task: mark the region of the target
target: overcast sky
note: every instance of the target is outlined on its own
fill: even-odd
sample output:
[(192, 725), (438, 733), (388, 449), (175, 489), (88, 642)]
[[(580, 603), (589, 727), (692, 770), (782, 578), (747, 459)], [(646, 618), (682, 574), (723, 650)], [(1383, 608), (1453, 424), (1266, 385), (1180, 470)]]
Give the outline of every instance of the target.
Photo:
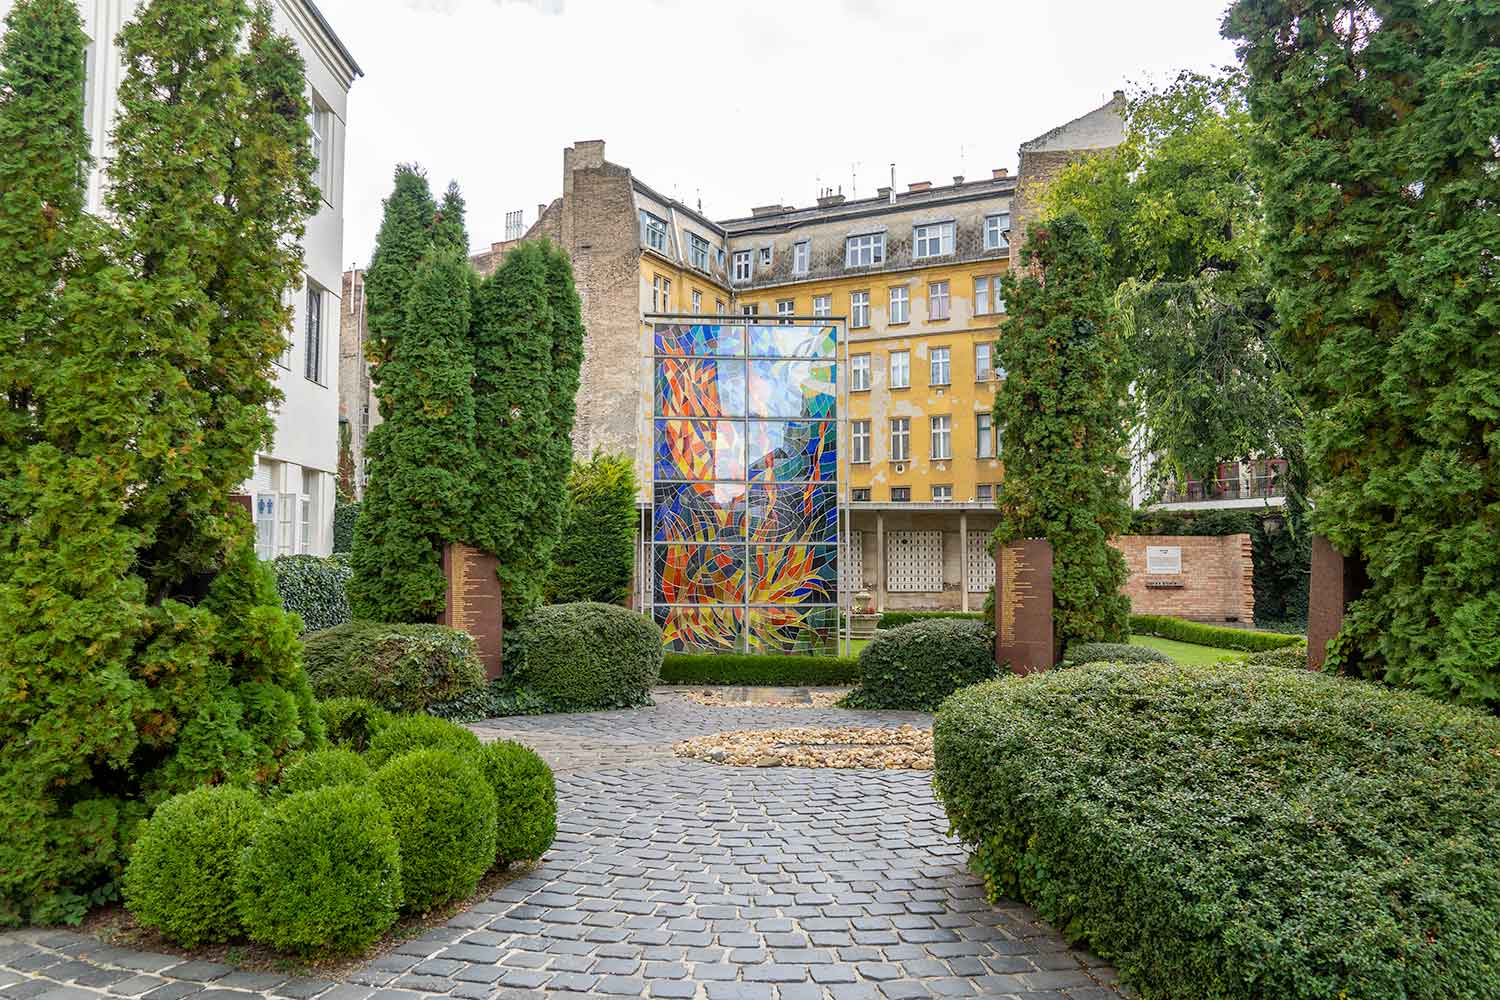
[(746, 214), (754, 204), (811, 204), (821, 185), (855, 196), (874, 195), (895, 162), (898, 188), (918, 179), (947, 184), (956, 173), (978, 178), (994, 167), (1015, 167), (1018, 144), (1103, 103), (1116, 88), (1169, 79), (1179, 68), (1206, 69), (1234, 61), (1232, 47), (1217, 35), (1224, 0), (1042, 0), (1030, 3), (967, 0), (316, 0), (365, 71), (349, 96), (345, 260), (367, 262), (395, 163), (413, 161), (425, 167), (436, 191), (456, 178), (468, 200), (470, 237), (477, 249), (503, 237), (504, 212), (522, 208), (529, 227), (538, 206), (561, 194), (561, 150), (576, 139), (605, 139), (607, 156), (653, 187), (721, 219)]

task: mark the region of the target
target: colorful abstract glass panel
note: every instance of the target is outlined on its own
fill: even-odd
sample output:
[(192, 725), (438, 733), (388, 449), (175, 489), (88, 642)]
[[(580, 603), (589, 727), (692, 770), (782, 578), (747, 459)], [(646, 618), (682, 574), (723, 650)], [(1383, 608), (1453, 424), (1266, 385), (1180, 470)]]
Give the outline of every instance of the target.
[(743, 327), (735, 325), (689, 324), (657, 324), (654, 331), (655, 354), (664, 356), (731, 357), (743, 357), (745, 353), (745, 332)]
[(658, 604), (743, 604), (745, 597), (745, 548), (740, 545), (716, 544), (658, 544), (654, 546), (654, 570)]
[(836, 408), (835, 364), (831, 362), (807, 361), (756, 360), (750, 362), (749, 389), (749, 413), (750, 417), (805, 418), (833, 418)]
[(659, 419), (655, 422), (654, 480), (682, 481), (743, 480), (745, 476), (743, 422), (723, 420), (697, 420)]
[(831, 326), (807, 327), (783, 325), (751, 326), (749, 332), (749, 355), (753, 357), (776, 358), (801, 358), (834, 360), (836, 351), (836, 329)]
[(749, 604), (834, 604), (837, 599), (837, 547), (833, 545), (752, 545), (749, 550), (750, 585)]
[(656, 412), (658, 416), (675, 417), (744, 417), (746, 410), (746, 366), (742, 360), (683, 358), (664, 358), (659, 361), (656, 376)]
[(751, 607), (748, 612), (748, 639), (751, 652), (768, 654), (777, 653), (831, 654), (837, 650), (838, 609), (834, 607)]
[(700, 606), (696, 607), (660, 606), (655, 607), (655, 620), (662, 630), (665, 649), (681, 652), (734, 652), (738, 650), (740, 637), (744, 630), (745, 609), (741, 607)]
[(837, 482), (836, 444), (837, 426), (832, 420), (819, 421), (753, 421), (749, 423), (746, 443), (749, 478), (754, 481), (796, 482), (800, 481)]
[(702, 483), (659, 483), (655, 485), (653, 511), (654, 539), (659, 542), (701, 542), (742, 540), (745, 536), (745, 487), (739, 484)]
[(751, 485), (749, 497), (749, 539), (752, 543), (773, 544), (806, 544), (835, 542), (838, 537), (838, 506), (836, 485), (789, 484)]

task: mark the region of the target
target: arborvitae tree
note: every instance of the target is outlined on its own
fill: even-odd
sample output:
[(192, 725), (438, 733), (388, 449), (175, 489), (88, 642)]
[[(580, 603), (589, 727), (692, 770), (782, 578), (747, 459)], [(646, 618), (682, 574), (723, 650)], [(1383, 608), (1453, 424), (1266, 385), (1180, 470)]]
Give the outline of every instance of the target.
[(466, 225), (466, 204), (456, 182), (450, 182), (436, 213), (433, 229), (433, 238), (435, 245), (465, 256), (468, 252)]
[(384, 366), (393, 356), (396, 343), (406, 322), (405, 299), (419, 261), (430, 251), (437, 208), (424, 174), (415, 165), (401, 165), (396, 168), (393, 193), (385, 200), (383, 218), (372, 257), (364, 276), (367, 358), (372, 364), (371, 379), (383, 419), (390, 419), (389, 395), (380, 391), (385, 378)]
[(517, 246), (477, 292), (474, 332), (478, 465), (474, 474), (475, 501), (469, 534), (472, 543), (498, 556), (508, 618), (519, 615), (539, 600), (559, 534), (571, 460), (571, 437), (582, 350), (581, 311), (567, 255), (546, 241), (533, 241)]
[(623, 604), (630, 598), (634, 568), (636, 531), (638, 518), (636, 506), (637, 487), (632, 456), (596, 453), (588, 462), (575, 462), (569, 479), (563, 526), (546, 585), (546, 600), (550, 603), (595, 602)]
[[(274, 774), (287, 754), (320, 741), (322, 728), (300, 663), (296, 619), (281, 612), (269, 571), (254, 559), (248, 520), (227, 499), (269, 437), (264, 405), (273, 398), (271, 359), (283, 344), (287, 318), (280, 296), (299, 271), (301, 217), (310, 210), (311, 175), (301, 61), (290, 41), (271, 35), (269, 13), (232, 0), (150, 0), (122, 36), (125, 69), (110, 182), (111, 222), (82, 221), (56, 280), (59, 319), (24, 350), (35, 378), (25, 437), (32, 442), (3, 486), (15, 529), (0, 588), (0, 815), (0, 922), (77, 920), (89, 902), (110, 897), (132, 821), (162, 797), (202, 781), (255, 781)], [(39, 243), (20, 246), (14, 259), (40, 260)]]
[(1500, 59), (1500, 20), (1492, 2), (1239, 0), (1229, 12), (1225, 33), (1237, 39), (1250, 79), (1250, 106), (1259, 126), (1256, 154), (1268, 214), (1266, 251), (1285, 351), (1308, 414), (1308, 460), (1314, 476), (1314, 523), (1339, 550), (1364, 560), (1370, 588), (1352, 605), (1329, 661), (1332, 666), (1455, 700), (1500, 708), (1500, 372)]
[(998, 345), (998, 363), (1007, 375), (997, 393), (993, 413), (1003, 446), (1004, 478), (998, 499), (1001, 520), (994, 537), (997, 545), (1044, 536), (1053, 546), (1054, 633), (1060, 642), (1121, 641), (1128, 635), (1129, 600), (1120, 592), (1128, 577), (1124, 558), (1108, 541), (1126, 530), (1131, 519), (1124, 480), (1129, 466), (1125, 449), (1127, 371), (1102, 249), (1078, 214), (1066, 213), (1028, 230), (1020, 277), (1008, 274), (1004, 280), (1009, 317)]
[(444, 544), (462, 539), (469, 517), (475, 454), (474, 358), (470, 341), (470, 268), (466, 258), (449, 248), (433, 248), (417, 267), (414, 280), (403, 296), (407, 321), (398, 335), (379, 390), (390, 416), (369, 434), (366, 455), (370, 475), (357, 524), (349, 592), (355, 616), (391, 622), (434, 622), (446, 605), (446, 583), (440, 566)]

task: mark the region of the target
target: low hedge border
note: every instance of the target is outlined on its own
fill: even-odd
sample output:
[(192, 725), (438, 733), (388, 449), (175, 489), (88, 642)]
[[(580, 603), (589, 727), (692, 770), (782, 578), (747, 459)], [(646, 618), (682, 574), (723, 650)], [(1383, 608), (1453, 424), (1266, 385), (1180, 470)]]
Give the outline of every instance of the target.
[(953, 619), (983, 621), (987, 617), (981, 612), (933, 611), (888, 611), (883, 613), (877, 627), (884, 630), (893, 629), (913, 622), (940, 619)]
[(1305, 644), (1305, 638), (1301, 636), (1212, 625), (1167, 616), (1145, 615), (1132, 615), (1130, 620), (1131, 630), (1134, 634), (1155, 636), (1161, 638), (1220, 648), (1256, 652)]
[(666, 653), (660, 677), (662, 684), (760, 686), (847, 686), (857, 683), (859, 678), (858, 661), (855, 657)]

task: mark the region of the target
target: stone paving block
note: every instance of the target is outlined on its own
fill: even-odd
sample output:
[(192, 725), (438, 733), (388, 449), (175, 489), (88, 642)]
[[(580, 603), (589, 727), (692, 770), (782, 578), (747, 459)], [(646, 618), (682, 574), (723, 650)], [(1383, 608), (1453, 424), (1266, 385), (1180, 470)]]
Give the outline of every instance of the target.
[(891, 1000), (914, 1000), (931, 995), (927, 987), (917, 980), (903, 979), (880, 983), (878, 988), (883, 995)]
[(705, 984), (708, 1000), (772, 1000), (773, 986), (768, 983), (734, 982), (709, 982)]
[(695, 996), (697, 988), (695, 983), (675, 980), (650, 981), (648, 995), (666, 1000), (686, 1000)]
[(524, 989), (536, 989), (551, 978), (552, 973), (531, 969), (505, 968), (500, 977), (500, 982), (506, 986)]
[(191, 960), (162, 971), (163, 974), (171, 978), (195, 982), (208, 983), (222, 978), (235, 971), (233, 966), (198, 960)]
[(58, 985), (48, 980), (28, 979), (11, 986), (0, 989), (0, 994), (10, 1000), (31, 1000), (43, 993), (54, 988)]
[(38, 995), (38, 1000), (97, 1000), (98, 995), (84, 988), (68, 986), (54, 986), (54, 987)]
[(171, 981), (143, 995), (150, 1000), (179, 1000), (203, 992), (205, 987), (199, 983), (183, 981)]
[(592, 975), (575, 972), (561, 972), (554, 975), (548, 984), (549, 989), (579, 992), (586, 992), (592, 989), (599, 977)]
[(287, 981), (288, 976), (272, 973), (261, 973), (238, 970), (214, 982), (216, 989), (238, 989), (259, 992), (269, 991)]
[(592, 989), (597, 993), (614, 996), (626, 996), (639, 997), (645, 988), (645, 979), (638, 977), (610, 975), (600, 976)]
[(296, 978), (282, 984), (271, 991), (274, 995), (287, 998), (291, 1000), (310, 1000), (331, 988), (335, 984), (327, 980), (312, 978)]

